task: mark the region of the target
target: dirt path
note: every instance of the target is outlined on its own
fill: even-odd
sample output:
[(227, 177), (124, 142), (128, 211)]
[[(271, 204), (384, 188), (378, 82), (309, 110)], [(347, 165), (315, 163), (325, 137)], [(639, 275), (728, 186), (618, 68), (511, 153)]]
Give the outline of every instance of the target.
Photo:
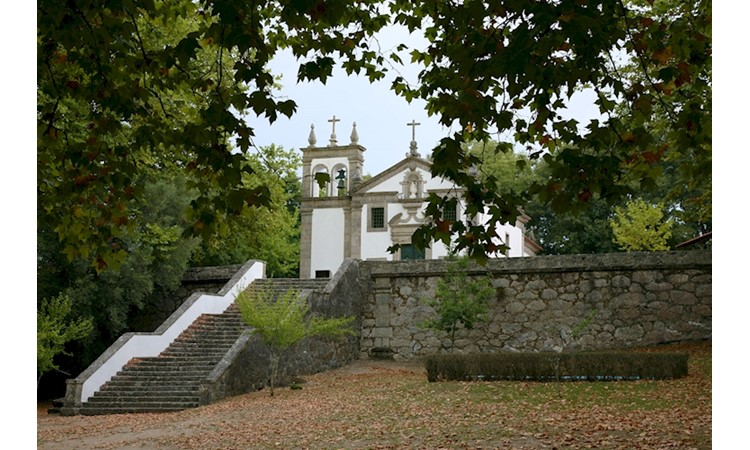
[[(274, 399), (269, 399), (267, 390), (232, 398), (209, 406), (173, 413), (145, 414), (128, 414), (104, 416), (79, 416), (67, 417), (48, 413), (51, 403), (39, 404), (37, 410), (37, 444), (39, 450), (130, 449), (184, 449), (178, 443), (188, 441), (195, 443), (201, 440), (202, 430), (209, 430), (213, 433), (224, 425), (244, 420), (245, 404), (269, 403), (264, 407), (274, 409), (274, 401), (289, 406), (290, 397), (294, 396), (293, 392), (279, 388)], [(418, 361), (406, 362), (362, 360), (336, 370), (307, 377), (302, 391), (311, 392), (329, 388), (331, 382), (386, 376), (404, 376), (421, 378), (425, 376), (423, 364)], [(213, 448), (244, 448), (229, 446)], [(260, 414), (256, 408), (254, 415)], [(170, 444), (173, 438), (177, 443)]]
[(243, 449), (551, 449), (601, 448), (612, 449), (711, 449), (711, 344), (705, 343), (691, 347), (691, 374), (679, 380), (636, 382), (586, 383), (428, 383), (421, 363), (363, 361), (329, 372), (306, 377), (302, 390), (278, 389), (272, 399), (266, 390), (229, 398), (211, 405), (175, 413), (64, 417), (46, 414), (44, 407), (37, 411), (37, 447), (42, 450), (133, 449), (195, 450)]

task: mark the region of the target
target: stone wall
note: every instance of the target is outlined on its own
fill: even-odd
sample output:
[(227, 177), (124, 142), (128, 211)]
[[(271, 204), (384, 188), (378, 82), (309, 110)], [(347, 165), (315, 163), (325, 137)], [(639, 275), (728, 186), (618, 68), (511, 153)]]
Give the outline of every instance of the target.
[[(711, 294), (712, 283), (710, 250), (674, 252), (552, 256), (491, 260), (484, 266), (472, 266), (470, 274), (489, 274), (496, 291), (488, 321), (474, 330), (460, 330), (456, 335), (455, 352), (535, 351), (569, 349), (603, 349), (711, 338), (712, 311)], [(434, 296), (437, 280), (445, 275), (448, 261), (362, 262), (363, 276), (371, 280), (371, 289), (363, 308), (361, 358), (389, 348), (396, 359), (407, 359), (450, 350), (450, 341), (445, 335), (428, 330), (419, 325), (436, 313), (423, 301)], [(592, 318), (579, 334), (573, 336), (573, 330), (588, 318)]]
[[(326, 338), (314, 338), (306, 339), (286, 350), (280, 360), (278, 385), (285, 385), (295, 376), (317, 373), (346, 365), (359, 358), (360, 350), (363, 301), (367, 298), (367, 280), (361, 279), (360, 262), (353, 260), (346, 260), (328, 284), (324, 292), (310, 291), (303, 291), (303, 295), (307, 294), (311, 312), (326, 317), (355, 316), (356, 320), (353, 326), (354, 335), (334, 339)], [(207, 404), (222, 398), (255, 390), (267, 385), (270, 378), (270, 353), (268, 348), (259, 337), (248, 331), (239, 339), (210, 376), (204, 383), (202, 389), (202, 403)]]

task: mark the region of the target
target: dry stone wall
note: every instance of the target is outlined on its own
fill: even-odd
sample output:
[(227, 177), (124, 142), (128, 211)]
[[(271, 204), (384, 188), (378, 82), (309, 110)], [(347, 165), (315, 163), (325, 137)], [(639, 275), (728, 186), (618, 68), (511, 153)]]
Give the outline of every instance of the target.
[[(712, 279), (710, 250), (672, 252), (553, 256), (492, 260), (485, 266), (473, 266), (468, 273), (476, 275), (490, 274), (497, 296), (492, 302), (488, 321), (473, 330), (460, 330), (456, 336), (454, 352), (532, 351), (609, 349), (678, 341), (710, 339), (712, 318), (711, 295)], [(363, 262), (361, 268), (370, 280), (370, 290), (363, 307), (360, 357), (366, 357), (388, 351), (397, 359), (409, 359), (439, 352), (451, 351), (451, 341), (443, 334), (426, 329), (421, 324), (436, 313), (424, 301), (434, 296), (438, 278), (445, 277), (448, 261)]]

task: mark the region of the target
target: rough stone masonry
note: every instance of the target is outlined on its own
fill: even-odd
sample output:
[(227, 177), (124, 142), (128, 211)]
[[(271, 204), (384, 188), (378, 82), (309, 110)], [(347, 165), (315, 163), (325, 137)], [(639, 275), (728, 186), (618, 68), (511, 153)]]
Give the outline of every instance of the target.
[[(545, 351), (609, 349), (690, 340), (710, 339), (712, 319), (712, 279), (710, 250), (669, 252), (554, 256), (490, 260), (485, 266), (474, 266), (469, 273), (490, 276), (496, 293), (487, 322), (472, 330), (461, 330), (457, 335), (454, 352)], [(370, 280), (370, 289), (363, 307), (360, 356), (365, 357), (375, 350), (390, 349), (396, 359), (409, 359), (434, 353), (451, 351), (450, 342), (444, 335), (420, 326), (435, 313), (424, 301), (434, 295), (438, 279), (446, 274), (448, 261), (362, 262), (361, 269)]]

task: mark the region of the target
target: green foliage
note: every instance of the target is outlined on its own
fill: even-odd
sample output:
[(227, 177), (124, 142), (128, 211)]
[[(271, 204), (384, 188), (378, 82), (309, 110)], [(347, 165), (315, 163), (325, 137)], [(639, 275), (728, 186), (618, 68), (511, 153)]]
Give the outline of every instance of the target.
[(616, 216), (610, 221), (614, 236), (614, 241), (625, 251), (657, 251), (670, 250), (667, 242), (670, 238), (673, 221), (664, 219), (663, 204), (653, 205), (639, 199), (627, 203), (625, 208), (616, 207)]
[(37, 374), (38, 383), (44, 373), (54, 370), (60, 370), (54, 361), (55, 357), (61, 354), (68, 354), (64, 348), (69, 342), (82, 339), (89, 335), (93, 329), (92, 319), (88, 318), (71, 318), (73, 303), (67, 295), (62, 294), (56, 297), (42, 300), (37, 310)]
[(568, 254), (585, 254), (608, 253), (619, 251), (618, 247), (614, 244), (612, 230), (609, 224), (612, 207), (605, 201), (601, 199), (593, 199), (586, 210), (578, 212), (567, 212), (557, 213), (547, 204), (539, 202), (530, 202), (524, 209), (531, 219), (528, 225), (533, 231), (538, 243), (542, 246), (541, 254), (545, 255)]
[(142, 315), (154, 316), (161, 308), (165, 296), (178, 288), (192, 253), (198, 243), (197, 238), (183, 237), (183, 227), (187, 224), (184, 211), (193, 196), (180, 176), (161, 173), (159, 179), (148, 178), (143, 181), (144, 196), (140, 201), (132, 200), (130, 208), (141, 218), (129, 226), (116, 241), (125, 254), (118, 266), (99, 272), (89, 264), (88, 258), (80, 257), (70, 261), (64, 253), (64, 246), (48, 223), (40, 221), (38, 225), (38, 298), (52, 297), (63, 293), (72, 299), (74, 312), (92, 318), (94, 328), (89, 339), (79, 342), (70, 370), (81, 370), (102, 352), (124, 332), (129, 330), (152, 331), (154, 328), (140, 329), (136, 328), (136, 319)]
[(315, 314), (310, 314), (310, 308), (305, 298), (300, 297), (300, 291), (290, 289), (276, 296), (271, 290), (249, 288), (239, 294), (236, 301), (243, 319), (262, 339), (265, 344), (269, 346), (271, 353), (271, 378), (270, 382), (271, 396), (274, 396), (274, 388), (280, 356), (286, 349), (308, 337), (321, 336), (336, 337), (354, 333), (351, 327), (355, 317), (323, 318)]
[(435, 294), (435, 298), (426, 300), (427, 304), (433, 308), (437, 314), (436, 318), (425, 321), (424, 326), (439, 331), (448, 333), (452, 349), (456, 332), (459, 328), (472, 329), (478, 324), (486, 320), (490, 301), (495, 297), (495, 290), (489, 275), (473, 276), (468, 276), (469, 259), (465, 257), (452, 257), (446, 275), (438, 280)]
[[(711, 5), (709, 1), (632, 3), (615, 0), (588, 2), (521, 2), (517, 1), (416, 3), (395, 1), (396, 21), (413, 29), (423, 29), (429, 42), (426, 48), (412, 51), (412, 61), (423, 67), (419, 86), (413, 87), (398, 79), (394, 88), (408, 98), (422, 98), (445, 126), (460, 125), (460, 131), (442, 140), (433, 153), (433, 172), (467, 188), (467, 201), (487, 208), (499, 222), (514, 222), (517, 201), (472, 175), (472, 168), (478, 165), (478, 159), (464, 150), (462, 143), (473, 140), (484, 141), (492, 135), (513, 134), (513, 141), (503, 145), (523, 144), (534, 158), (544, 157), (552, 175), (533, 188), (543, 202), (551, 204), (555, 212), (585, 210), (592, 198), (615, 199), (643, 190), (653, 189), (661, 173), (654, 161), (676, 161), (679, 186), (697, 186), (704, 205), (710, 204), (710, 180), (711, 140)], [(587, 124), (562, 117), (570, 95), (585, 87), (592, 87), (598, 96), (597, 103), (604, 118)], [(466, 229), (457, 238), (457, 248), (479, 256), (492, 246), (492, 226), (487, 229)], [(418, 241), (424, 243), (443, 232), (436, 209), (431, 211), (435, 219), (420, 235)], [(641, 73), (641, 83), (620, 70), (626, 66)], [(662, 128), (654, 128), (651, 123), (658, 118), (665, 118)], [(666, 147), (662, 136), (670, 137)]]
[(314, 179), (318, 185), (319, 189), (319, 197), (325, 197), (327, 194), (326, 189), (330, 181), (330, 175), (325, 172), (319, 172), (314, 175)]
[(266, 272), (269, 277), (297, 277), (299, 273), (299, 247), (300, 226), (299, 205), (301, 193), (300, 184), (296, 171), (300, 163), (300, 159), (296, 152), (272, 145), (261, 149), (248, 157), (248, 163), (252, 168), (255, 175), (246, 177), (246, 185), (253, 187), (267, 186), (270, 198), (268, 206), (257, 207), (245, 206), (239, 214), (230, 218), (224, 223), (225, 229), (210, 236), (204, 237), (192, 257), (191, 264), (195, 266), (208, 266), (234, 264), (242, 264), (251, 259), (266, 261)]
[[(87, 258), (100, 270), (118, 264), (125, 256), (116, 239), (138, 218), (129, 201), (143, 196), (142, 171), (173, 166), (184, 168), (196, 193), (185, 232), (209, 236), (246, 205), (268, 205), (269, 190), (244, 184), (255, 172), (243, 162), (254, 137), (253, 122), (294, 115), (297, 104), (276, 92), (275, 76), (266, 69), (273, 56), (288, 48), (299, 61), (297, 80), (326, 81), (338, 64), (349, 74), (364, 74), (372, 81), (382, 79), (389, 65), (408, 58), (421, 69), (416, 84), (397, 76), (392, 83), (392, 91), (408, 100), (421, 99), (442, 124), (457, 131), (434, 147), (432, 172), (465, 187), (470, 211), (490, 211), (494, 223), (514, 222), (522, 196), (503, 195), (492, 179), (478, 179), (472, 170), (482, 161), (465, 149), (466, 142), (485, 142), (492, 136), (512, 136), (502, 146), (524, 145), (533, 158), (543, 158), (550, 167), (550, 177), (536, 184), (534, 192), (557, 212), (586, 209), (592, 199), (619, 199), (656, 187), (669, 162), (675, 181), (669, 195), (677, 195), (684, 186), (690, 194), (682, 206), (694, 216), (685, 222), (711, 223), (712, 6), (710, 0), (674, 1), (617, 0), (528, 2), (518, 0), (446, 2), (399, 0), (256, 2), (234, 0), (194, 2), (186, 0), (147, 2), (56, 2), (44, 0), (37, 3), (37, 143), (40, 216), (58, 236), (70, 258)], [(445, 227), (440, 218), (446, 200), (434, 196), (428, 213), (433, 219), (415, 235), (415, 244), (426, 246), (433, 240), (455, 239), (457, 249), (479, 259), (494, 248), (494, 227)], [(595, 91), (602, 118), (586, 124), (562, 117), (571, 95), (587, 86)], [(425, 33), (428, 45), (413, 49), (398, 44), (393, 52), (383, 53), (374, 34), (390, 24)]]
[(517, 196), (530, 192), (531, 187), (537, 179), (536, 171), (537, 161), (530, 159), (527, 155), (515, 152), (512, 146), (506, 144), (501, 144), (493, 140), (482, 142), (472, 142), (465, 145), (467, 153), (476, 157), (481, 161), (477, 168), (479, 178), (485, 183), (490, 183), (494, 184), (498, 193), (504, 196), (512, 195)]

